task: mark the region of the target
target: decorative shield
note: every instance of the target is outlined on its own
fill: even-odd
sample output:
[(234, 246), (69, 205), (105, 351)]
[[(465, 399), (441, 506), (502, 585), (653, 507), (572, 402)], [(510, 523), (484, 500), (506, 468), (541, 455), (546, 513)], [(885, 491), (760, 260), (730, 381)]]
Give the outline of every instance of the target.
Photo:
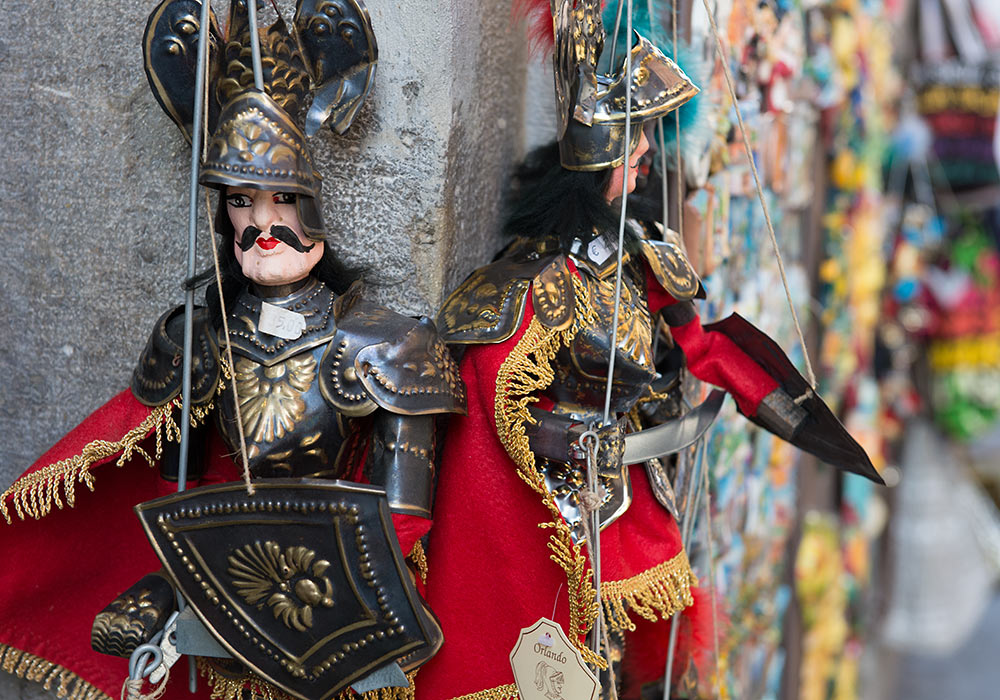
[(424, 609), (403, 562), (382, 489), (349, 482), (298, 479), (256, 480), (256, 495), (248, 495), (242, 483), (206, 486), (141, 504), (135, 508), (156, 553), (205, 626), (231, 654), (269, 682), (303, 700), (325, 700), (382, 666), (427, 645), (429, 637)]

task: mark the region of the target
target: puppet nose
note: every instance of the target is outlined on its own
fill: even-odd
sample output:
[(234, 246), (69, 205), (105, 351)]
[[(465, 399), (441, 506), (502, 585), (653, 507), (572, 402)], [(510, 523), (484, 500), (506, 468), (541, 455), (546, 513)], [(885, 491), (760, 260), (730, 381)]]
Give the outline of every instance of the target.
[(258, 228), (265, 232), (269, 231), (271, 227), (275, 224), (281, 223), (282, 219), (281, 213), (270, 197), (260, 197), (259, 201), (255, 200), (252, 212), (252, 223)]

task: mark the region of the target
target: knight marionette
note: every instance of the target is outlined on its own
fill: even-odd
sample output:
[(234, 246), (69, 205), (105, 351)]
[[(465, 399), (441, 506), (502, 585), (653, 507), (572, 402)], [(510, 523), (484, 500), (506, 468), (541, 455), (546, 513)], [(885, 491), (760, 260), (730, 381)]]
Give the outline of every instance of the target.
[[(430, 320), (405, 317), (363, 300), (327, 244), (321, 216), (319, 175), (314, 170), (300, 119), (308, 93), (314, 93), (304, 130), (313, 132), (326, 122), (341, 133), (349, 126), (372, 84), (377, 51), (369, 17), (360, 0), (300, 0), (291, 32), (281, 19), (260, 34), (261, 68), (253, 69), (248, 3), (233, 1), (225, 39), (210, 18), (206, 110), (209, 136), (199, 182), (219, 192), (214, 228), (219, 237), (220, 285), (210, 272), (206, 307), (194, 311), (190, 405), (193, 425), (186, 479), (209, 485), (148, 501), (173, 489), (180, 457), (176, 442), (183, 366), (184, 309), (170, 310), (158, 320), (133, 374), (132, 386), (74, 430), (4, 494), (2, 509), (42, 519), (37, 523), (13, 523), (1, 535), (8, 564), (0, 575), (0, 659), (2, 667), (74, 698), (118, 696), (129, 665), (108, 655), (132, 657), (133, 693), (141, 692), (142, 649), (162, 660), (160, 675), (176, 660), (168, 651), (203, 655), (197, 665), (214, 699), (411, 696), (413, 672), (441, 646), (441, 632), (414, 583), (426, 572), (420, 540), (430, 527), (435, 451), (435, 416), (465, 411), (464, 389), (452, 359)], [(189, 138), (193, 130), (199, 1), (165, 0), (151, 14), (144, 40), (147, 76), (158, 102)], [(187, 695), (187, 663), (182, 674), (160, 689), (173, 698)], [(239, 479), (238, 456), (246, 455), (248, 489)], [(76, 499), (73, 484), (82, 481), (95, 492)], [(151, 550), (131, 509), (136, 504)], [(144, 470), (142, 456), (158, 468)]]
[[(430, 537), (428, 599), (440, 619), (447, 640), (441, 652), (422, 669), (417, 700), (460, 698), (502, 700), (532, 696), (531, 674), (519, 676), (508, 659), (522, 630), (549, 616), (559, 624), (591, 667), (601, 672), (602, 697), (609, 697), (613, 677), (620, 697), (638, 698), (643, 686), (663, 676), (669, 636), (665, 619), (685, 611), (680, 647), (711, 646), (696, 580), (682, 544), (665, 456), (697, 435), (709, 406), (645, 431), (675, 413), (676, 368), (657, 352), (654, 337), (666, 323), (661, 351), (672, 338), (692, 375), (729, 391), (747, 418), (839, 467), (880, 480), (867, 457), (772, 340), (737, 315), (703, 327), (693, 302), (703, 290), (675, 235), (655, 241), (634, 221), (627, 222), (619, 293), (615, 281), (618, 259), (619, 197), (635, 186), (636, 165), (648, 146), (640, 124), (676, 108), (698, 91), (684, 73), (645, 39), (636, 34), (629, 61), (618, 60), (609, 76), (596, 71), (603, 40), (598, 2), (553, 3), (558, 142), (528, 158), (505, 230), (514, 237), (497, 261), (474, 272), (446, 301), (437, 320), (444, 339), (465, 349), (461, 367), (468, 391), (469, 416), (453, 420), (442, 458), (436, 508), (448, 516), (437, 521)], [(600, 600), (595, 604), (595, 564), (587, 551), (595, 534), (587, 515), (596, 508), (599, 522)], [(595, 462), (589, 464), (583, 435), (590, 430), (601, 443)], [(600, 611), (608, 636), (595, 645), (590, 638)], [(615, 362), (610, 388), (610, 422), (603, 419), (611, 356)], [(598, 469), (599, 488), (588, 488), (588, 467)], [(547, 670), (550, 659), (533, 669)]]

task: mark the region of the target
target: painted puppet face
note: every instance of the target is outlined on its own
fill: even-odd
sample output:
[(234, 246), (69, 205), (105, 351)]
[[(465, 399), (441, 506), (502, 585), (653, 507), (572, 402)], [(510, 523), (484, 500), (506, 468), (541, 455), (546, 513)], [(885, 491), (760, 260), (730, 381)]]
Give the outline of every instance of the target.
[[(628, 193), (633, 192), (636, 186), (636, 180), (638, 173), (639, 161), (649, 148), (650, 144), (644, 131), (637, 146), (628, 159)], [(614, 168), (608, 188), (605, 193), (605, 197), (609, 202), (621, 196), (623, 179), (626, 168), (624, 163)], [(641, 128), (640, 124), (634, 128)]]
[(243, 187), (228, 187), (225, 195), (227, 211), (234, 229), (234, 253), (244, 275), (257, 284), (268, 286), (284, 285), (304, 279), (319, 261), (324, 251), (324, 242), (309, 240), (303, 233), (296, 207), (296, 195), (292, 193), (260, 190)]

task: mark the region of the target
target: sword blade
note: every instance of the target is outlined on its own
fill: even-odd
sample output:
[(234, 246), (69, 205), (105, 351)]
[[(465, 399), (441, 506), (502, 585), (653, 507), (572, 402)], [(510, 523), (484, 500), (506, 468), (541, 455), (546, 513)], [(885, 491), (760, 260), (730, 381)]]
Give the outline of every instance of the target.
[(623, 462), (627, 464), (634, 464), (661, 457), (680, 451), (693, 444), (705, 434), (716, 418), (721, 409), (726, 393), (720, 390), (713, 390), (705, 401), (684, 415), (655, 427), (626, 435)]

